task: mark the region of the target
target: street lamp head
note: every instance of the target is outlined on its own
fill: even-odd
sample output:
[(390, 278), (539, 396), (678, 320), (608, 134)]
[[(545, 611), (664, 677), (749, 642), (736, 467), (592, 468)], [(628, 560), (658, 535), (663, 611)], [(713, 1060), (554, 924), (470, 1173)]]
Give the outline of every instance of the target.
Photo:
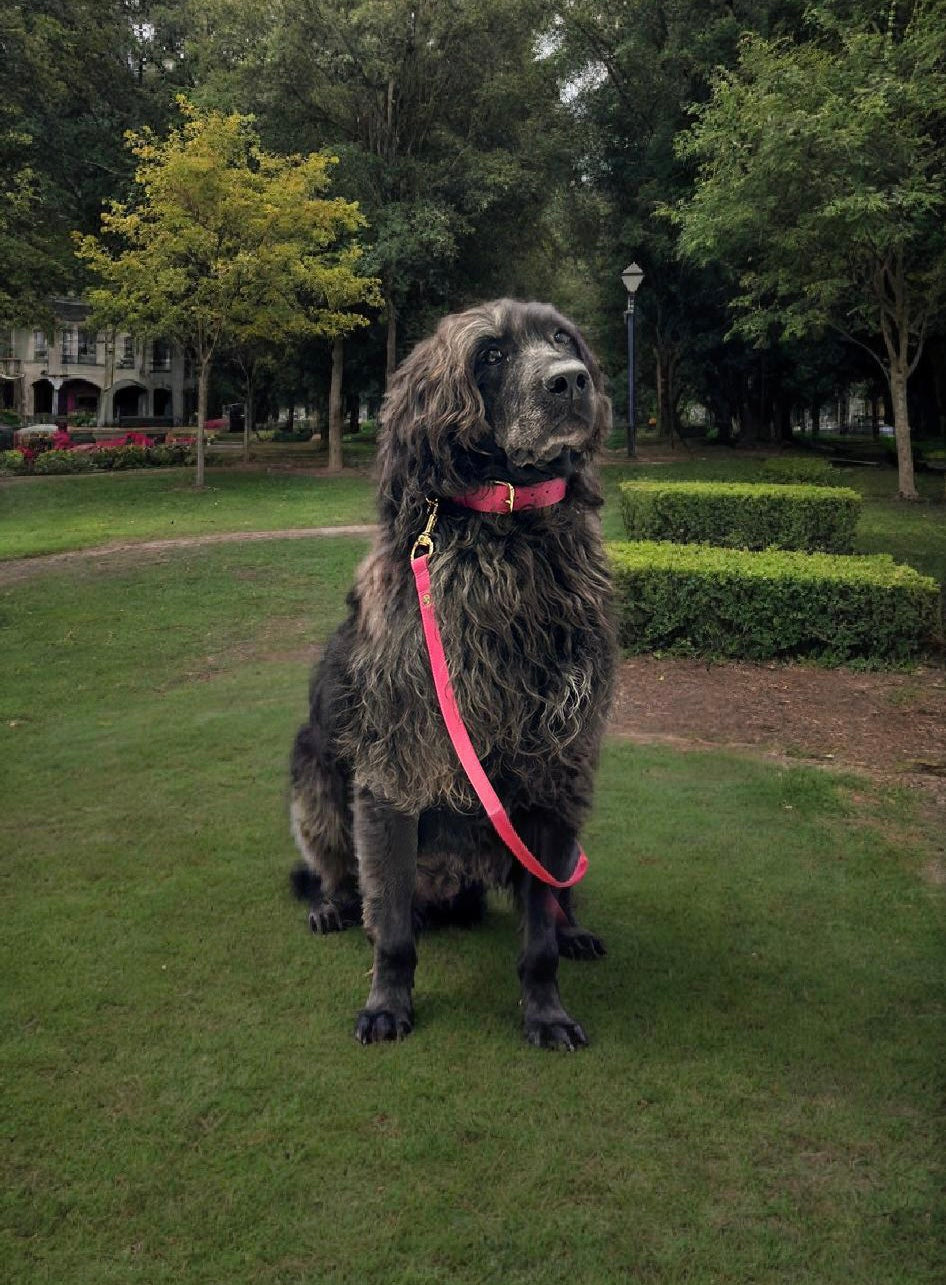
[(633, 296), (642, 282), (644, 274), (642, 270), (636, 262), (632, 262), (624, 270), (621, 275), (622, 281), (629, 295)]

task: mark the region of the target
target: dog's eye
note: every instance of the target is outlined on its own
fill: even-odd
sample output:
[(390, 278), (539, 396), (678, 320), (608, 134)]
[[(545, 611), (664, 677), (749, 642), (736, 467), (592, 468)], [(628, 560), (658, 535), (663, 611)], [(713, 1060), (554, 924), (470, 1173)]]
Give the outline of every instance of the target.
[(482, 363), (491, 365), (497, 364), (504, 359), (504, 354), (502, 349), (496, 345), (492, 345), (483, 350), (481, 357)]
[(553, 342), (560, 345), (572, 345), (572, 336), (563, 330), (557, 330), (553, 336)]

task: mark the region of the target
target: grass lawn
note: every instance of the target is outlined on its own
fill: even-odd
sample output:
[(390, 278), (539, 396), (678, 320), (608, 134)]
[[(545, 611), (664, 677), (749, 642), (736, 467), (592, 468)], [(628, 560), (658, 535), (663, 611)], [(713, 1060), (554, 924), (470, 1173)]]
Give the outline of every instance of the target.
[(301, 473), (244, 472), (231, 469), (208, 469), (206, 489), (199, 493), (193, 486), (193, 469), (180, 469), (0, 480), (0, 560), (93, 546), (114, 541), (136, 541), (180, 535), (362, 523), (375, 521), (374, 487), (367, 476), (347, 475), (324, 477)]
[(350, 1035), (371, 955), (360, 932), (315, 941), (284, 890), (293, 854), (284, 816), (285, 757), (305, 704), (306, 652), (341, 617), (344, 589), (364, 543), (342, 537), (316, 546), (288, 541), (187, 551), (158, 566), (48, 574), (0, 592), (5, 662), (2, 683), (2, 1048), (4, 1189), (0, 1241), (4, 1281), (80, 1285), (348, 1282), (537, 1285), (554, 1282), (816, 1282), (820, 1285), (934, 1285), (946, 1271), (940, 1223), (942, 1137), (936, 1135), (943, 1048), (942, 889), (926, 878), (937, 851), (906, 797), (860, 780), (733, 757), (608, 745), (587, 846), (591, 860), (583, 913), (611, 948), (598, 965), (562, 964), (563, 993), (594, 1043), (573, 1058), (528, 1050), (518, 1032), (515, 916), (498, 900), (482, 930), (433, 934), (421, 942), (415, 1034), (403, 1045), (362, 1049)]
[[(306, 473), (210, 469), (206, 491), (199, 493), (191, 486), (192, 470), (182, 470), (0, 480), (0, 560), (93, 546), (114, 541), (148, 540), (167, 536), (362, 523), (375, 521), (374, 490), (366, 457), (364, 474), (325, 478)], [(837, 469), (837, 483), (859, 489), (865, 500), (856, 538), (856, 553), (886, 552), (946, 584), (946, 513), (942, 475), (920, 474), (917, 481), (925, 502), (909, 506), (890, 497), (896, 480), (892, 469)], [(759, 480), (760, 459), (736, 452), (718, 452), (697, 460), (681, 455), (680, 462), (632, 465), (612, 463), (604, 469), (607, 503), (603, 514), (607, 539), (624, 539), (617, 487), (627, 477), (690, 480)]]

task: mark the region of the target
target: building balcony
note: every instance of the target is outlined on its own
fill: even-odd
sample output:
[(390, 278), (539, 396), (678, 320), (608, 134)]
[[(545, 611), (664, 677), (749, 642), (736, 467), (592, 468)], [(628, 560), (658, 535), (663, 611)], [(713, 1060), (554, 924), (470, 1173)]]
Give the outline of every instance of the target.
[(13, 356), (0, 356), (0, 375), (9, 378), (13, 378), (18, 377), (21, 373), (21, 359)]

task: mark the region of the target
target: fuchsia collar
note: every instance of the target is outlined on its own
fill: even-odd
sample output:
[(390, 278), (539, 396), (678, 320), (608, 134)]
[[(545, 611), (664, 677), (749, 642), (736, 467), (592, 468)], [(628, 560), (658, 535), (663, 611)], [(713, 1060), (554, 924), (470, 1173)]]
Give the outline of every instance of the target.
[(562, 478), (556, 478), (529, 486), (516, 486), (508, 482), (493, 482), (463, 495), (449, 498), (451, 503), (483, 513), (510, 513), (524, 510), (550, 507), (562, 501), (567, 493), (567, 482)]

